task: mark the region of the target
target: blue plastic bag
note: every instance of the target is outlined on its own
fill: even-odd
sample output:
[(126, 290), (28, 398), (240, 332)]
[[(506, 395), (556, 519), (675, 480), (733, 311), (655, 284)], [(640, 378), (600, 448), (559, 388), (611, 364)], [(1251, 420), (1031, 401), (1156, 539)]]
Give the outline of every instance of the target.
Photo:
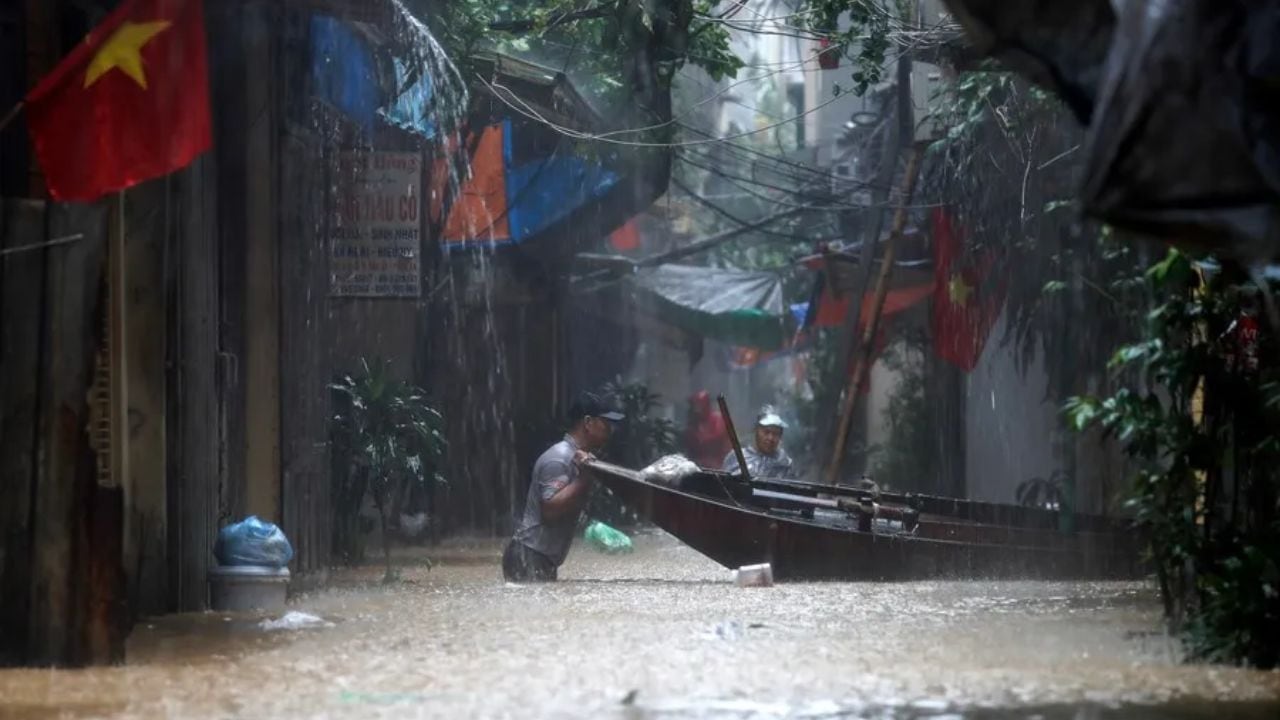
[(255, 516), (251, 516), (240, 522), (225, 526), (219, 532), (214, 550), (215, 556), (221, 566), (264, 566), (280, 568), (286, 566), (293, 557), (293, 549), (283, 532), (275, 525), (261, 520)]

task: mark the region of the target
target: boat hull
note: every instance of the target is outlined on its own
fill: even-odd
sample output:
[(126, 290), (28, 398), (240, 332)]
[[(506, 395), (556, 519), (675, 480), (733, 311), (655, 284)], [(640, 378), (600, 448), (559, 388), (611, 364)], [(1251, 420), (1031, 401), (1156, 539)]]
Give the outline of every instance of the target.
[[(923, 522), (916, 535), (866, 532), (779, 514), (735, 500), (727, 490), (724, 497), (715, 498), (645, 481), (634, 471), (600, 463), (587, 470), (633, 510), (704, 555), (727, 568), (770, 562), (775, 578), (795, 580), (905, 580), (931, 578), (1125, 579), (1143, 575), (1132, 540), (1113, 533), (1038, 532), (1031, 538), (1020, 528), (982, 528), (983, 542), (946, 539), (953, 532), (955, 537), (975, 537), (974, 525)], [(1002, 535), (1015, 541), (1008, 543), (992, 541)]]

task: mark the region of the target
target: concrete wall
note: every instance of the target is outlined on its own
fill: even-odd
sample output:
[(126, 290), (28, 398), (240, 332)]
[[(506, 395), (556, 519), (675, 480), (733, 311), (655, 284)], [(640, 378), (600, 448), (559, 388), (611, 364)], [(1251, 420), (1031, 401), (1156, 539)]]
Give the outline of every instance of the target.
[(263, 27), (268, 21), (263, 8), (247, 4), (243, 24), (236, 30), (242, 33), (246, 59), (243, 79), (244, 97), (238, 110), (254, 115), (243, 119), (246, 137), (242, 147), (248, 172), (244, 175), (245, 230), (245, 295), (243, 320), (245, 337), (244, 384), (245, 512), (276, 522), (280, 521), (280, 307), (279, 282), (290, 276), (279, 267), (278, 213), (279, 209), (277, 139), (279, 131), (277, 70), (273, 65), (273, 35), (265, 32), (245, 32), (245, 28)]
[(330, 328), (330, 364), (334, 372), (356, 372), (362, 357), (372, 361), (378, 358), (388, 360), (395, 377), (421, 384), (422, 378), (417, 376), (417, 360), (422, 351), (421, 344), (423, 329), (419, 327), (420, 300), (411, 299), (332, 298), (328, 302), (328, 321)]
[(1014, 503), (1017, 484), (1032, 477), (1048, 477), (1061, 465), (1055, 453), (1059, 425), (1057, 404), (1046, 399), (1047, 381), (1042, 358), (1038, 355), (1023, 376), (1016, 368), (1013, 347), (1000, 347), (1005, 325), (1003, 318), (992, 331), (979, 364), (968, 377), (966, 392), (966, 477), (970, 499)]
[[(868, 392), (863, 404), (866, 415), (866, 443), (870, 446), (884, 446), (891, 440), (891, 430), (886, 413), (891, 398), (902, 375), (882, 362), (876, 362), (871, 366)], [(876, 459), (872, 456), (870, 464), (874, 465)], [(912, 361), (921, 362), (918, 357)]]

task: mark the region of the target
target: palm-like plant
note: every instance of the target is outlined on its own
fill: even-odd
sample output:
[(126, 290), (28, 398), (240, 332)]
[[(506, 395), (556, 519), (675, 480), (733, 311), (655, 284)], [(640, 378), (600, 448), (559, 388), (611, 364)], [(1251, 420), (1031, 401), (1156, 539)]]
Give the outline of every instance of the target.
[(666, 453), (672, 452), (677, 448), (675, 424), (655, 412), (664, 405), (661, 396), (653, 392), (642, 382), (625, 383), (616, 380), (605, 385), (604, 391), (616, 399), (627, 420), (618, 427), (617, 436), (611, 440), (611, 449), (618, 454), (618, 462), (629, 467), (644, 467)]
[[(615, 398), (627, 419), (619, 426), (604, 454), (607, 459), (627, 467), (640, 468), (650, 464), (661, 456), (677, 450), (675, 423), (656, 413), (663, 404), (661, 396), (653, 392), (644, 383), (625, 383), (618, 379), (605, 385), (604, 392)], [(624, 506), (608, 488), (601, 486), (593, 493), (584, 518), (590, 518), (614, 525), (632, 525), (640, 521), (634, 511)]]
[(429, 403), (425, 392), (413, 384), (391, 378), (387, 361), (361, 359), (359, 374), (345, 376), (331, 386), (335, 396), (334, 435), (335, 454), (343, 467), (335, 486), (335, 510), (341, 527), (352, 532), (366, 493), (370, 494), (379, 513), (387, 581), (394, 580), (389, 551), (388, 516), (393, 499), (414, 485), (442, 484), (446, 480), (435, 470), (441, 466), (447, 444), (443, 434), (443, 417)]

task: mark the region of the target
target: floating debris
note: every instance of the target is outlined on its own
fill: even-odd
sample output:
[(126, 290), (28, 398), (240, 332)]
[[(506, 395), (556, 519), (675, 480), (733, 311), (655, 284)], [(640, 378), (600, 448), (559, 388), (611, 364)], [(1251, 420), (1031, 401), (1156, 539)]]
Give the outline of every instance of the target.
[(279, 619), (273, 620), (264, 620), (258, 624), (260, 628), (267, 631), (284, 630), (294, 630), (324, 627), (335, 627), (334, 623), (312, 614), (299, 611), (289, 611)]

